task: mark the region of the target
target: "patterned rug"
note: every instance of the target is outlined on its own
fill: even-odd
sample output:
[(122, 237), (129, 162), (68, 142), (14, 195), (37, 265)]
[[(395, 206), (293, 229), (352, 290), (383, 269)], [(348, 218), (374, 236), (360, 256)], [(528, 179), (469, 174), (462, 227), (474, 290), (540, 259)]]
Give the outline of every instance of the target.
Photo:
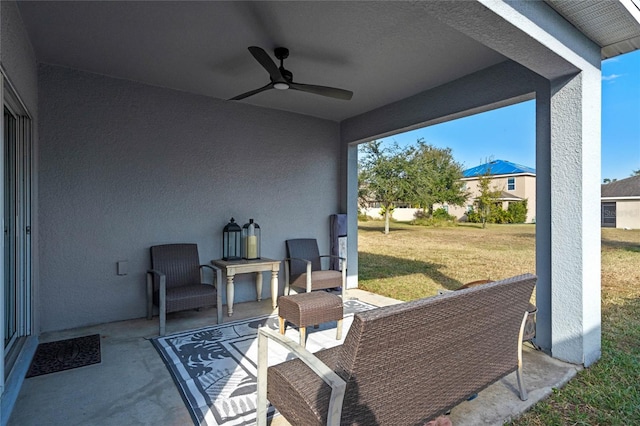
[[(247, 425), (255, 424), (257, 389), (256, 383), (257, 369), (257, 328), (265, 325), (277, 331), (278, 327), (277, 315), (241, 320), (156, 338), (151, 340), (169, 370), (196, 425), (217, 426)], [(342, 340), (336, 340), (336, 321), (323, 324), (318, 328), (308, 327), (306, 348), (312, 352), (342, 344)], [(356, 300), (349, 300), (344, 303), (343, 340), (352, 322), (354, 313), (371, 309), (375, 306)], [(269, 364), (273, 365), (293, 357), (277, 343), (269, 342)], [(299, 341), (298, 329), (288, 324), (286, 335), (297, 342)], [(275, 415), (274, 407), (270, 407), (268, 414), (269, 418)]]
[(101, 362), (100, 334), (93, 335), (39, 344), (26, 376), (27, 378), (67, 370), (94, 364)]

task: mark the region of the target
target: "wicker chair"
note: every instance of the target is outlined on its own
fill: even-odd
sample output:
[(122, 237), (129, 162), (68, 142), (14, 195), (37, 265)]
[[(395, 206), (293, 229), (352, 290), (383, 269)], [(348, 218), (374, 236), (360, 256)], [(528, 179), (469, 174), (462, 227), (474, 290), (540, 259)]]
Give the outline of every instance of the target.
[[(159, 306), (159, 335), (164, 336), (166, 329), (166, 313), (201, 308), (215, 305), (217, 309), (217, 322), (222, 323), (222, 306), (219, 288), (221, 280), (221, 270), (211, 265), (200, 265), (197, 244), (168, 244), (150, 247), (152, 269), (147, 271), (147, 319), (152, 319), (154, 305)], [(214, 284), (203, 283), (202, 270), (205, 266), (213, 271)]]
[[(527, 310), (528, 314), (523, 335), (523, 340), (528, 342), (537, 350), (542, 350), (534, 341), (536, 334), (536, 320), (537, 308), (533, 303), (529, 303)], [(457, 289), (462, 290), (468, 288), (493, 282), (495, 281), (487, 279), (483, 279), (466, 283)]]
[[(284, 262), (285, 268), (285, 294), (290, 294), (291, 286), (306, 292), (317, 290), (336, 288), (341, 288), (343, 298), (346, 285), (346, 270), (347, 266), (345, 258), (333, 255), (320, 255), (316, 239), (304, 238), (306, 239), (294, 239), (286, 240), (287, 257)], [(335, 258), (341, 261), (342, 265), (341, 271), (328, 269), (322, 270), (322, 258)]]
[[(258, 346), (258, 425), (266, 425), (267, 399), (293, 425), (399, 425), (424, 424), (516, 370), (521, 400), (526, 400), (527, 396), (522, 379), (522, 335), (527, 315), (527, 308), (537, 277), (527, 274), (443, 295), (356, 313), (343, 345), (312, 354), (274, 330), (260, 327)], [(299, 357), (267, 368), (267, 341), (275, 340), (295, 353)]]

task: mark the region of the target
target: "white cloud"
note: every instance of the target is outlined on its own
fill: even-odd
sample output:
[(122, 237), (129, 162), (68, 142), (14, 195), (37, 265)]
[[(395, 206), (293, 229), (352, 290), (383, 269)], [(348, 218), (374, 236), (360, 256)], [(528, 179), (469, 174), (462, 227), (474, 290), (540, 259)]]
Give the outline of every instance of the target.
[(603, 75), (602, 77), (602, 81), (613, 81), (623, 76), (620, 74), (611, 74), (609, 75)]

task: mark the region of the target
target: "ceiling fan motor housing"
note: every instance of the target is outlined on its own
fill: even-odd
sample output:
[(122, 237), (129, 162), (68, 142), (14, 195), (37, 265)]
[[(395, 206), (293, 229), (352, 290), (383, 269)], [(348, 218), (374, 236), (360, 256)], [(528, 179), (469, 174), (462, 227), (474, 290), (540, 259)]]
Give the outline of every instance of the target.
[(274, 49), (274, 53), (276, 58), (282, 61), (283, 60), (289, 57), (289, 50), (286, 48), (282, 47), (278, 47)]

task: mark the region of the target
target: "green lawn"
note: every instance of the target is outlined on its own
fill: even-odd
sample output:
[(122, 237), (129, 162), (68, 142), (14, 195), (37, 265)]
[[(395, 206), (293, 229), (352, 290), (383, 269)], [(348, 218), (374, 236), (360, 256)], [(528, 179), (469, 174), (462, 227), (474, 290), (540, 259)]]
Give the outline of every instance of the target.
[[(393, 222), (390, 235), (383, 235), (383, 221), (359, 222), (359, 285), (362, 289), (405, 301), (437, 294), (438, 289), (454, 289), (467, 282), (478, 279), (499, 279), (527, 272), (535, 273), (535, 225), (490, 225), (484, 231), (479, 225), (469, 224), (443, 228), (423, 227)], [(562, 389), (555, 390), (551, 397), (535, 406), (511, 425), (640, 425), (640, 230), (602, 229), (602, 358), (589, 368), (581, 372)]]

